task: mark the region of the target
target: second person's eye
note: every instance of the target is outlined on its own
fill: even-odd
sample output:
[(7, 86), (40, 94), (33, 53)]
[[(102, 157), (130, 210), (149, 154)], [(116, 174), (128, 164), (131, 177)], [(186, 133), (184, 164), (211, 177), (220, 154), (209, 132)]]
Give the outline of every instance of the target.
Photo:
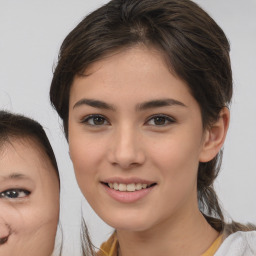
[(174, 119), (168, 116), (164, 115), (156, 115), (151, 117), (147, 120), (146, 124), (148, 125), (157, 126), (165, 126), (169, 124), (174, 123), (175, 121)]
[(109, 123), (105, 117), (101, 115), (90, 115), (86, 117), (82, 120), (82, 123), (85, 123), (92, 126), (97, 126), (108, 125)]
[(7, 190), (6, 190), (0, 193), (0, 198), (12, 199), (23, 198), (29, 195), (31, 192), (27, 191), (29, 190), (19, 189), (9, 189)]

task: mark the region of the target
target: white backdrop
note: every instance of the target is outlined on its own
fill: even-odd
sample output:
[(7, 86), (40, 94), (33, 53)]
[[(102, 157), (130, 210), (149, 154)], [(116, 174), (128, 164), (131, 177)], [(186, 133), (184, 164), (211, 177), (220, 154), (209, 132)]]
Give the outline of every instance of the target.
[[(61, 220), (64, 236), (64, 256), (69, 255), (73, 252), (78, 252), (80, 222), (82, 210), (90, 230), (93, 242), (98, 246), (105, 240), (111, 231), (93, 212), (82, 197), (76, 183), (68, 153), (68, 147), (63, 135), (59, 119), (49, 103), (49, 88), (52, 76), (52, 71), (57, 58), (58, 50), (62, 41), (69, 31), (87, 14), (108, 0), (10, 0), (0, 0), (0, 109), (5, 109), (24, 114), (34, 118), (43, 124), (55, 150), (61, 174), (62, 189), (61, 194)], [(234, 78), (234, 97), (232, 107), (232, 118), (229, 132), (225, 146), (223, 167), (216, 184), (216, 188), (226, 211), (236, 220), (244, 222), (250, 221), (256, 223), (256, 99), (256, 0), (196, 0), (200, 5), (205, 8), (225, 31), (231, 43), (231, 55)]]

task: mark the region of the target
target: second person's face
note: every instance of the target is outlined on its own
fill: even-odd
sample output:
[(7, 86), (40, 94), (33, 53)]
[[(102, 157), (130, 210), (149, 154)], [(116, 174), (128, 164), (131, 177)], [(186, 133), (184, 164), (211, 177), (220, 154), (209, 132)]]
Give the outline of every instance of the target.
[(7, 142), (1, 147), (0, 158), (0, 256), (50, 256), (53, 252), (58, 221), (59, 213), (59, 181), (56, 172), (47, 156), (33, 140), (23, 139), (12, 139), (11, 142)]
[(115, 54), (93, 64), (86, 71), (86, 76), (76, 77), (71, 88), (69, 112), (69, 139), (70, 153), (78, 183), (82, 192), (97, 214), (107, 223), (117, 229), (136, 231), (146, 231), (165, 223), (174, 221), (197, 208), (197, 170), (204, 144), (204, 136), (199, 105), (191, 95), (187, 86), (182, 80), (172, 74), (163, 59), (162, 55), (155, 50), (142, 47), (136, 47)]

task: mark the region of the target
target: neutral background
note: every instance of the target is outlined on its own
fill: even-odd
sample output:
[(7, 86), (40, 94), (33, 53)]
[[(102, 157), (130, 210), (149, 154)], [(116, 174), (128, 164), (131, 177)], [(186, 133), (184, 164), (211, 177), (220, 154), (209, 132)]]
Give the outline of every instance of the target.
[[(0, 108), (24, 114), (34, 118), (43, 124), (55, 150), (61, 174), (62, 189), (61, 194), (61, 221), (64, 238), (64, 256), (78, 254), (79, 248), (79, 238), (81, 215), (82, 211), (91, 233), (92, 239), (96, 246), (106, 239), (111, 231), (93, 212), (82, 197), (76, 183), (68, 153), (68, 147), (62, 132), (60, 120), (50, 105), (48, 94), (54, 66), (56, 62), (59, 48), (62, 41), (69, 31), (87, 14), (108, 1), (104, 0), (11, 0), (0, 0)], [(232, 114), (230, 129), (225, 146), (223, 168), (215, 185), (225, 209), (233, 219), (244, 222), (250, 221), (256, 223), (256, 102), (256, 0), (196, 0), (199, 4), (209, 12), (226, 33), (231, 43), (231, 55), (234, 78), (234, 97), (231, 110)]]

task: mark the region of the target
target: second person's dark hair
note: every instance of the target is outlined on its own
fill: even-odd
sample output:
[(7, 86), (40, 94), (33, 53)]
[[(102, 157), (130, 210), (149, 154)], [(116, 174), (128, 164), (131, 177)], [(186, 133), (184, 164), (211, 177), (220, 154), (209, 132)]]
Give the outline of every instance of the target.
[(33, 138), (40, 146), (44, 151), (49, 158), (55, 170), (59, 179), (59, 175), (57, 163), (53, 150), (46, 134), (42, 126), (36, 121), (32, 119), (19, 114), (14, 114), (7, 111), (0, 111), (0, 146), (5, 143), (9, 141), (13, 138), (22, 138), (24, 139), (29, 138)]

